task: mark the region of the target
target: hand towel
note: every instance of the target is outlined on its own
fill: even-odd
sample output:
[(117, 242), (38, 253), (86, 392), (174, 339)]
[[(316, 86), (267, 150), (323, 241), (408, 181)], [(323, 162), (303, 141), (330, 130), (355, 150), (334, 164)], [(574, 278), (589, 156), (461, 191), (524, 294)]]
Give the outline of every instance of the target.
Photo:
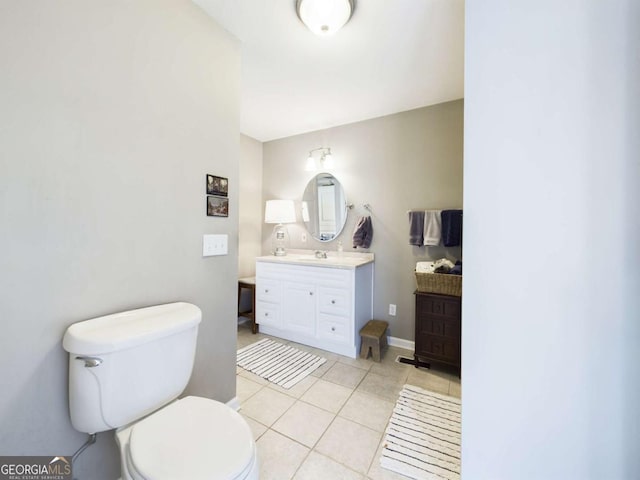
[(443, 245), (448, 247), (451, 246), (457, 246), (461, 245), (462, 237), (462, 220), (463, 210), (444, 210), (441, 212), (442, 226), (442, 237)]
[(419, 273), (433, 273), (434, 269), (434, 262), (430, 261), (425, 261), (421, 262), (417, 262), (415, 271)]
[(425, 213), (424, 211), (408, 211), (409, 219), (409, 245), (423, 246), (424, 219)]
[(436, 246), (440, 245), (442, 232), (441, 225), (441, 211), (437, 210), (426, 210), (424, 216), (424, 240), (423, 242), (425, 246)]
[(370, 216), (364, 216), (359, 218), (356, 224), (353, 235), (353, 248), (361, 247), (362, 248), (369, 248), (371, 244), (373, 233), (372, 221)]

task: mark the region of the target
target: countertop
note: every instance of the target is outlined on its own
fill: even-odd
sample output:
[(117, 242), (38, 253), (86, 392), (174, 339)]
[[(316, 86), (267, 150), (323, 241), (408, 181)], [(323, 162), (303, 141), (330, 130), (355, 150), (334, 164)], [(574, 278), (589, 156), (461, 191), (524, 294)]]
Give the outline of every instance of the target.
[(354, 269), (363, 265), (374, 262), (374, 253), (348, 252), (327, 251), (327, 258), (316, 258), (314, 250), (288, 250), (286, 256), (277, 256), (271, 255), (261, 256), (256, 258), (256, 262), (280, 263), (285, 264), (313, 266), (335, 268)]

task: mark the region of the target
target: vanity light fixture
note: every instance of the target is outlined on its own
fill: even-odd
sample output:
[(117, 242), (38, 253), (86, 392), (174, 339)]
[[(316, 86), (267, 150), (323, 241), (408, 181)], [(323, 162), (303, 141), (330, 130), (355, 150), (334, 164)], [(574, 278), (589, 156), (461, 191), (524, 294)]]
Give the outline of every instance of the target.
[(296, 218), (294, 204), (293, 200), (267, 200), (265, 208), (265, 223), (276, 224), (272, 234), (272, 240), (273, 254), (276, 256), (282, 256), (286, 255), (286, 249), (289, 243), (289, 235), (285, 223), (296, 223)]
[(331, 152), (331, 148), (327, 147), (319, 147), (321, 148), (312, 149), (309, 153), (306, 163), (306, 171), (316, 171), (316, 162), (314, 157), (314, 153), (319, 151), (320, 155), (319, 164), (324, 169), (329, 169), (334, 167), (333, 158)]
[(355, 0), (296, 0), (296, 12), (301, 21), (315, 34), (321, 36), (333, 35), (350, 20), (355, 9)]

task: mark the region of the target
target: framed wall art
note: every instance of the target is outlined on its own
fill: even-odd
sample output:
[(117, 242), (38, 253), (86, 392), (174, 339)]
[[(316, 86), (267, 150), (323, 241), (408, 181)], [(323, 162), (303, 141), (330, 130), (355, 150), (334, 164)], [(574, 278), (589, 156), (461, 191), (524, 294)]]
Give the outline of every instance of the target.
[(205, 198), (207, 198), (207, 216), (228, 217), (228, 204), (229, 198), (225, 197), (209, 195)]
[(228, 196), (228, 178), (211, 175), (207, 173), (206, 178), (206, 194), (219, 196), (226, 197)]

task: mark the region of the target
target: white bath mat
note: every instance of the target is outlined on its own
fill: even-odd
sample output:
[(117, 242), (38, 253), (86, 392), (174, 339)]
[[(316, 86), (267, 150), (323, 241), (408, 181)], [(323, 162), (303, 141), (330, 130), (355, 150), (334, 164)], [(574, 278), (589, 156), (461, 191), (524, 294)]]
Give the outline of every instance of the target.
[(456, 480), (460, 479), (460, 443), (461, 421), (461, 403), (459, 399), (431, 392), (412, 385), (405, 385), (401, 391), (386, 431), (384, 445), (380, 461), (382, 467), (396, 472), (414, 479), (443, 479)]
[(274, 341), (269, 339), (263, 339), (237, 351), (237, 365), (259, 376), (288, 390), (307, 376), (320, 366), (325, 363), (326, 359)]

